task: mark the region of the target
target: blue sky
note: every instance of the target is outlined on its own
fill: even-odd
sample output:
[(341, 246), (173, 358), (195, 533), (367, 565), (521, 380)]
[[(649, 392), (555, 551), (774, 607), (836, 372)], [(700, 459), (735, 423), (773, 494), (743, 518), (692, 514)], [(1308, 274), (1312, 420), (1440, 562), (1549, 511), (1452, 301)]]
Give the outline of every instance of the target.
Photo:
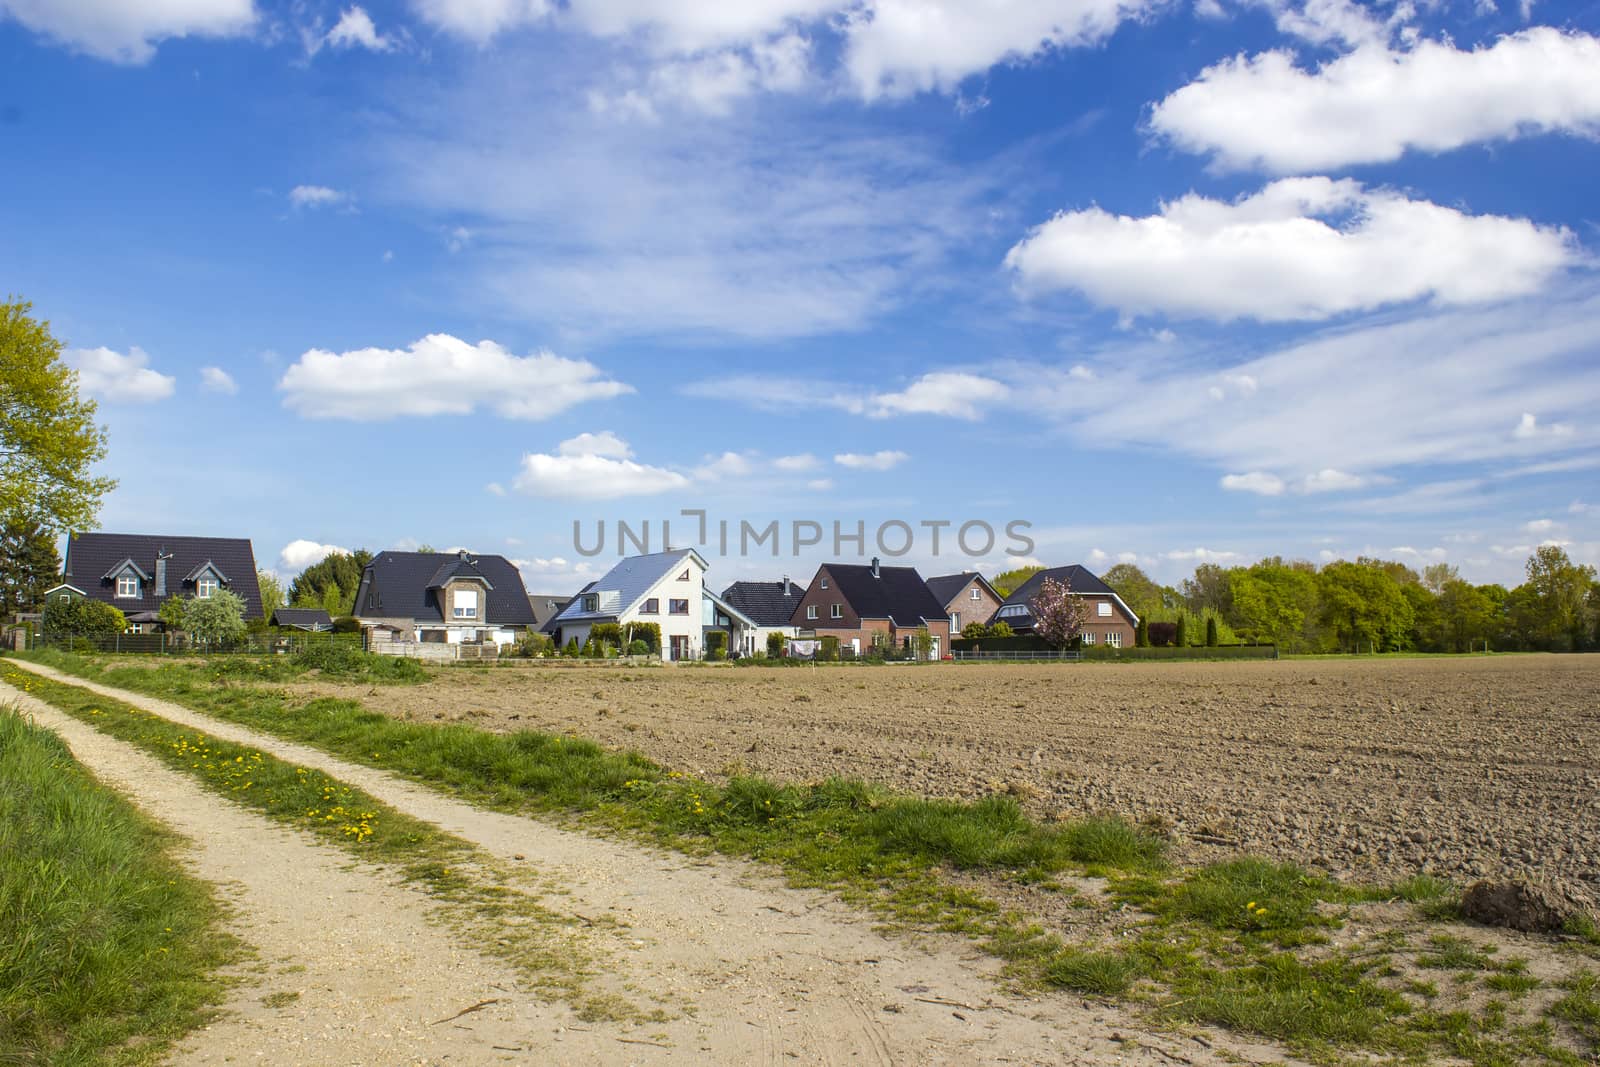
[(1005, 537), (983, 558), (931, 554), (932, 521), (1031, 522), (1032, 560), (1104, 567), (1126, 559), (1171, 582), (1204, 561), (1380, 555), (1418, 565), (1446, 559), (1474, 579), (1514, 582), (1531, 547), (1556, 540), (1576, 558), (1600, 563), (1600, 200), (1600, 4), (1096, 0), (755, 0), (724, 6), (640, 0), (424, 0), (356, 5), (250, 0), (0, 0), (0, 258), (6, 286), (52, 322), (112, 433), (104, 529), (252, 536), (260, 563), (290, 575), (329, 547), (465, 546), (522, 560), (531, 586), (560, 592), (608, 566), (575, 551), (572, 524), (672, 519), (680, 548), (699, 508), (712, 520), (782, 523), (784, 554), (714, 560), (713, 579), (808, 573), (830, 546), (791, 554), (792, 521), (854, 524), (904, 520), (918, 535), (904, 559), (931, 573), (1009, 567)]

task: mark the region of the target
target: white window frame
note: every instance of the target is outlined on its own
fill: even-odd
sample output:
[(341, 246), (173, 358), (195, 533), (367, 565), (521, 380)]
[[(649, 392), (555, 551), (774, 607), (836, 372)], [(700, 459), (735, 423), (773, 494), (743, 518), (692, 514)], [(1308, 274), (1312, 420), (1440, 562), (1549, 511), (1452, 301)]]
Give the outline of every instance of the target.
[[(474, 620), (478, 618), (478, 592), (474, 590), (458, 590), (452, 596), (452, 618), (457, 619), (469, 619)], [(470, 608), (462, 605), (461, 598), (464, 593), (472, 597), (472, 604)]]
[(806, 613), (806, 618), (809, 620), (816, 620), (818, 617), (817, 605), (813, 604), (807, 606)]
[(1120, 647), (1121, 643), (1121, 635), (1119, 631), (1111, 631), (1106, 636), (1106, 644), (1111, 647)]
[(982, 590), (978, 587), (974, 586), (970, 591), (969, 599), (973, 601), (979, 601), (982, 597)]
[(960, 629), (959, 618), (959, 612), (952, 612), (949, 618), (952, 635), (958, 633)]
[(1106, 601), (1099, 601), (1097, 604), (1097, 617), (1112, 617), (1112, 606), (1110, 602)]
[(842, 605), (838, 603), (831, 604), (830, 614), (830, 618), (835, 619), (842, 619), (843, 616)]
[[(140, 597), (140, 581), (137, 575), (125, 572), (117, 577), (116, 584), (116, 598), (122, 598), (135, 599)], [(127, 583), (127, 589), (123, 583)]]
[(826, 576), (822, 576), (819, 580), (819, 588), (825, 590), (829, 588), (829, 580)]
[(209, 600), (220, 585), (219, 581), (212, 575), (206, 574), (196, 579), (196, 599)]
[(1095, 643), (1095, 634), (1087, 632), (1081, 635), (1081, 642), (1086, 647), (1092, 647)]

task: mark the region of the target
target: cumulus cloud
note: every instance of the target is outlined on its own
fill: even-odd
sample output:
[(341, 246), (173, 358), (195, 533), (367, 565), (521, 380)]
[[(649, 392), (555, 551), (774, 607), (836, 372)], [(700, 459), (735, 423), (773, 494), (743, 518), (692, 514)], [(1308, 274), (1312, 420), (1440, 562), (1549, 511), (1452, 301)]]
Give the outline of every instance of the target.
[(1173, 561), (1184, 561), (1222, 563), (1238, 560), (1243, 558), (1242, 554), (1234, 551), (1220, 550), (1214, 550), (1203, 547), (1196, 547), (1191, 549), (1181, 549), (1168, 551), (1162, 554), (1162, 558)]
[(980, 418), (988, 407), (1005, 401), (1010, 395), (1010, 389), (1002, 382), (969, 373), (934, 372), (922, 376), (900, 392), (880, 393), (872, 398), (871, 414), (876, 417), (912, 414), (932, 414), (971, 420)]
[(164, 0), (141, 3), (118, 0), (0, 0), (0, 15), (7, 14), (30, 29), (90, 56), (121, 63), (140, 64), (149, 60), (161, 40), (190, 36), (235, 36), (250, 32), (256, 18), (252, 0)]
[(778, 470), (791, 473), (798, 473), (813, 470), (818, 466), (820, 461), (814, 455), (807, 453), (778, 457), (773, 462), (774, 467)]
[(296, 185), (287, 196), (292, 207), (298, 209), (310, 209), (348, 205), (350, 197), (346, 193), (326, 186), (316, 185)]
[(341, 546), (321, 543), (307, 539), (297, 539), (285, 545), (280, 552), (280, 565), (285, 572), (297, 573), (335, 553), (349, 554), (350, 550)]
[(730, 451), (715, 457), (710, 457), (693, 471), (694, 477), (701, 482), (718, 481), (729, 478), (747, 477), (755, 471), (755, 464), (749, 456)]
[(399, 350), (369, 348), (337, 353), (312, 348), (288, 368), (279, 384), (288, 407), (307, 417), (374, 421), (404, 416), (467, 415), (481, 407), (505, 418), (536, 420), (550, 417), (586, 401), (611, 398), (633, 391), (630, 386), (607, 378), (600, 369), (587, 361), (562, 358), (547, 351), (518, 357), (488, 339), (473, 345), (447, 334), (433, 334)]
[(324, 39), (328, 45), (338, 48), (349, 48), (358, 47), (377, 52), (391, 51), (395, 46), (395, 40), (379, 33), (369, 14), (360, 6), (352, 6), (342, 12), (341, 17), (329, 31)]
[(595, 500), (654, 494), (688, 488), (690, 478), (674, 470), (642, 464), (630, 458), (632, 450), (612, 433), (597, 434), (587, 434), (561, 442), (554, 454), (530, 453), (524, 455), (520, 471), (512, 484), (516, 490), (530, 496), (566, 499)]
[(1142, 217), (1116, 216), (1097, 207), (1062, 213), (1037, 228), (1011, 249), (1005, 261), (1026, 293), (1069, 288), (1128, 316), (1154, 313), (1228, 321), (1243, 318), (1273, 321), (1315, 320), (1424, 298), (1441, 305), (1486, 302), (1532, 293), (1578, 256), (1571, 232), (1502, 216), (1474, 215), (1354, 181), (1315, 177), (1282, 179), (1232, 203), (1191, 194), (1162, 206), (1159, 214)]
[(1278, 496), (1290, 491), (1299, 494), (1311, 494), (1354, 490), (1372, 484), (1373, 478), (1352, 474), (1332, 468), (1324, 468), (1293, 480), (1287, 480), (1269, 472), (1255, 471), (1242, 474), (1229, 474), (1222, 477), (1219, 484), (1224, 490), (1248, 492), (1266, 496)]
[(839, 465), (850, 469), (880, 471), (892, 469), (910, 458), (906, 452), (895, 450), (882, 450), (870, 454), (850, 453), (835, 454), (834, 461)]
[(1574, 434), (1574, 427), (1568, 423), (1555, 423), (1547, 425), (1540, 425), (1537, 417), (1534, 413), (1523, 412), (1511, 435), (1518, 440), (1536, 439), (1543, 436), (1556, 437), (1565, 437)]
[(200, 373), (202, 388), (206, 391), (226, 395), (235, 395), (238, 391), (237, 383), (230, 374), (221, 368), (213, 366), (207, 366), (200, 369)]
[(72, 350), (66, 354), (64, 362), (77, 371), (80, 392), (111, 403), (148, 403), (167, 398), (174, 393), (176, 377), (159, 373), (148, 366), (149, 358), (144, 350), (134, 345), (125, 355), (105, 347)]
[(1283, 479), (1267, 472), (1254, 471), (1242, 474), (1226, 474), (1220, 480), (1220, 486), (1225, 490), (1247, 492), (1268, 496), (1282, 495), (1286, 487)]
[(1400, 51), (1369, 35), (1351, 51), (1311, 71), (1297, 67), (1293, 54), (1281, 50), (1223, 60), (1154, 106), (1150, 121), (1152, 133), (1181, 150), (1211, 155), (1219, 167), (1288, 174), (1396, 160), (1408, 150), (1437, 153), (1472, 144), (1551, 132), (1593, 137), (1600, 132), (1600, 38), (1538, 26), (1468, 51), (1447, 42), (1425, 41)]

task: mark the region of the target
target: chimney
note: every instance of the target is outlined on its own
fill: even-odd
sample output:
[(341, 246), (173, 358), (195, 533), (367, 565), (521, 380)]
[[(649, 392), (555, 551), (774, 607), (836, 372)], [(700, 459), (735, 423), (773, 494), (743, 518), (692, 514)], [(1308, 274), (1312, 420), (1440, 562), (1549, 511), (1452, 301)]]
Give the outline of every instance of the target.
[(154, 594), (156, 598), (165, 598), (167, 594), (167, 587), (166, 583), (168, 555), (161, 553), (158, 548), (158, 554), (155, 561)]
[(876, 579), (881, 578), (880, 558), (875, 556), (871, 560), (871, 568), (872, 576)]
[(458, 559), (462, 562), (468, 561), (469, 553), (465, 548), (459, 550), (458, 555)]
[(791, 583), (789, 574), (785, 574), (782, 581), (783, 589), (783, 594), (786, 598), (791, 595)]

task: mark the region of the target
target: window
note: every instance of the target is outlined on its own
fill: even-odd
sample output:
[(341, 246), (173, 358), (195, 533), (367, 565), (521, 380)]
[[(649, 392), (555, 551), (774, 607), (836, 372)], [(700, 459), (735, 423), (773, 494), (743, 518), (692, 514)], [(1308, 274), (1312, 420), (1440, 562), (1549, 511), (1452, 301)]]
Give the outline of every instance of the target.
[(459, 590), (454, 594), (453, 607), (453, 617), (459, 619), (476, 619), (478, 611), (478, 594), (476, 590)]
[(1028, 612), (1026, 605), (1016, 604), (1002, 607), (997, 614), (1001, 617), (1016, 617), (1025, 616)]
[(592, 613), (598, 611), (598, 596), (594, 594), (588, 594), (583, 597), (581, 607), (584, 612)]
[(220, 584), (214, 576), (207, 574), (196, 580), (196, 597), (203, 600), (210, 599)]
[(959, 613), (952, 613), (949, 618), (950, 627), (953, 634), (960, 630)]
[(675, 615), (687, 615), (689, 612), (689, 603), (688, 599), (675, 599), (669, 599), (669, 613)]
[(969, 598), (973, 601), (981, 601), (982, 595), (980, 588), (975, 585), (970, 591)]
[(1100, 600), (1097, 604), (1097, 615), (1100, 617), (1110, 617), (1112, 614), (1112, 606), (1110, 602)]
[(1114, 631), (1107, 634), (1106, 640), (1106, 644), (1111, 647), (1120, 647), (1121, 641), (1121, 637), (1120, 632)]
[(819, 588), (824, 590), (829, 588), (829, 580), (827, 576), (822, 576), (819, 580)]
[(818, 618), (818, 611), (817, 606), (813, 604), (806, 607), (806, 618), (809, 620), (814, 620)]
[(689, 569), (687, 569), (676, 579), (679, 581), (687, 581), (691, 580), (691, 573)]
[(641, 608), (641, 614), (658, 615), (660, 611), (659, 604), (659, 598), (648, 598), (644, 602)]
[(831, 605), (830, 614), (830, 618), (837, 619), (843, 618), (842, 605), (836, 603)]
[(1086, 632), (1082, 634), (1082, 644), (1086, 647), (1093, 646), (1095, 643), (1095, 635), (1092, 633)]
[(135, 598), (140, 596), (138, 576), (132, 574), (124, 573), (117, 578), (116, 597)]
[(142, 624), (138, 623), (130, 623), (127, 627), (127, 632), (130, 634), (137, 635), (142, 633)]

